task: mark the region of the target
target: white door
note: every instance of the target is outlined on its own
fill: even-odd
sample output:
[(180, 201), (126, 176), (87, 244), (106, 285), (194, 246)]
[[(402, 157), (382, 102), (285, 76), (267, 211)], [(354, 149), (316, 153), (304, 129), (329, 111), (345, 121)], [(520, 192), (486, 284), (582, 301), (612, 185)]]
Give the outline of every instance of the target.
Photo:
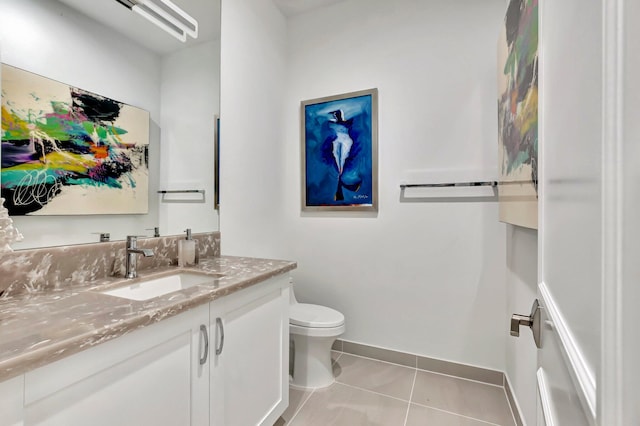
[[(618, 207), (605, 217), (608, 235), (615, 234), (611, 244), (606, 245), (606, 259), (612, 257), (618, 261), (605, 270), (607, 299), (617, 303), (607, 303), (603, 344), (606, 349), (614, 349), (614, 353), (606, 352), (604, 373), (608, 380), (599, 392), (602, 408), (599, 412), (603, 424), (640, 425), (640, 419), (640, 362), (640, 335), (637, 324), (637, 310), (640, 303), (640, 197), (640, 114), (640, 24), (640, 2), (635, 0), (608, 3), (606, 8), (607, 40), (620, 38), (621, 46), (611, 42), (606, 50), (608, 57), (617, 58), (618, 67), (611, 69), (608, 80), (614, 80), (615, 76), (619, 76), (607, 91), (607, 97), (615, 99), (612, 108), (619, 106), (619, 110), (613, 111), (605, 123), (607, 153), (606, 160), (607, 168), (605, 193), (608, 197), (607, 204)], [(621, 132), (615, 132), (620, 127)]]
[(597, 405), (596, 380), (600, 364), (602, 265), (602, 182), (603, 53), (603, 10), (601, 1), (565, 0), (561, 2), (542, 1), (540, 5), (540, 95), (539, 162), (540, 166), (538, 299), (541, 307), (541, 347), (538, 352), (537, 386), (538, 390), (538, 425), (595, 425)]
[(538, 389), (538, 425), (639, 425), (637, 389), (640, 384), (637, 361), (640, 338), (632, 317), (639, 298), (638, 281), (640, 271), (638, 214), (640, 203), (639, 143), (640, 137), (640, 55), (637, 51), (639, 6), (637, 0), (564, 1), (541, 1), (540, 16), (540, 204), (538, 294), (541, 310), (541, 347), (538, 351), (537, 385)]

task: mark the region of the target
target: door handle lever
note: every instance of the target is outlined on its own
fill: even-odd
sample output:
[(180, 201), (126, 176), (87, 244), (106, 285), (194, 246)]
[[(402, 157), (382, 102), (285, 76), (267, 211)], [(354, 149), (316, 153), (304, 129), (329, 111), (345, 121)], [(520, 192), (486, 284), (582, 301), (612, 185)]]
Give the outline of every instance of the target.
[(510, 332), (511, 336), (519, 337), (520, 331), (519, 333), (520, 325), (524, 325), (530, 328), (533, 324), (532, 317), (518, 314), (513, 314), (511, 318), (511, 323)]
[(520, 333), (520, 326), (524, 325), (530, 328), (532, 331), (535, 343), (538, 348), (541, 348), (540, 331), (540, 307), (537, 298), (533, 303), (530, 315), (529, 316), (518, 314), (514, 314), (511, 316), (510, 327), (510, 336), (519, 337)]

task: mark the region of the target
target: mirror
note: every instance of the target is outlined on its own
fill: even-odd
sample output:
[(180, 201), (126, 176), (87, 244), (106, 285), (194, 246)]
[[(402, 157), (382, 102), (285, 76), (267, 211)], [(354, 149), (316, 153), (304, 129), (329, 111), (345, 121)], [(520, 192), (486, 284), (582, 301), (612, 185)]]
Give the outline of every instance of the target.
[(98, 242), (102, 233), (110, 233), (111, 241), (124, 239), (127, 234), (153, 236), (157, 226), (161, 235), (181, 234), (186, 227), (196, 232), (211, 232), (219, 229), (218, 212), (214, 207), (215, 116), (219, 115), (220, 17), (220, 0), (172, 0), (176, 5), (198, 20), (198, 38), (189, 38), (183, 43), (158, 26), (124, 6), (117, 0), (0, 0), (0, 59), (3, 63), (146, 110), (149, 114), (148, 195), (148, 214), (44, 216), (12, 216), (14, 223), (24, 237), (23, 241), (11, 245), (15, 249)]

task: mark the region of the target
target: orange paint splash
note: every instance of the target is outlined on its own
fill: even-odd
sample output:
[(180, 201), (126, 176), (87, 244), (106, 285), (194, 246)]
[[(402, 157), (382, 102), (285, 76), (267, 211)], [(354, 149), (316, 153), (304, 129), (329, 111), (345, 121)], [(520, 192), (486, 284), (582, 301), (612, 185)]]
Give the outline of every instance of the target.
[(101, 159), (108, 158), (108, 146), (101, 146), (91, 145), (91, 150), (93, 154), (96, 159)]

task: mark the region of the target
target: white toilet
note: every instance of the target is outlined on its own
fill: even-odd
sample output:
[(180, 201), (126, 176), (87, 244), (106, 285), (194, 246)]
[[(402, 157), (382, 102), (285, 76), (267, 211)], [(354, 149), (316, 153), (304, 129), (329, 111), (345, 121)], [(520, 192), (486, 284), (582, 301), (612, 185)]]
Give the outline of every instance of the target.
[(322, 388), (331, 385), (334, 381), (331, 358), (331, 348), (337, 337), (345, 332), (344, 315), (336, 310), (323, 306), (310, 304), (298, 303), (291, 288), (290, 309), (290, 335), (293, 346), (293, 371), (291, 385), (298, 388)]

